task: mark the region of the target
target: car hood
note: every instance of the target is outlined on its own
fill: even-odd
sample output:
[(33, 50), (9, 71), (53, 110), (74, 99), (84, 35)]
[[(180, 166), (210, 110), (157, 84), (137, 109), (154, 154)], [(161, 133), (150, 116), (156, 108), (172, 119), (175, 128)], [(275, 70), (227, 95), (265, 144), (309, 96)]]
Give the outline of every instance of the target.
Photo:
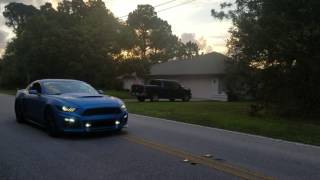
[(58, 95), (54, 95), (54, 97), (68, 104), (83, 108), (98, 107), (117, 107), (122, 105), (123, 103), (121, 100), (115, 97), (102, 95), (98, 94), (94, 95), (86, 93), (64, 93), (66, 94)]

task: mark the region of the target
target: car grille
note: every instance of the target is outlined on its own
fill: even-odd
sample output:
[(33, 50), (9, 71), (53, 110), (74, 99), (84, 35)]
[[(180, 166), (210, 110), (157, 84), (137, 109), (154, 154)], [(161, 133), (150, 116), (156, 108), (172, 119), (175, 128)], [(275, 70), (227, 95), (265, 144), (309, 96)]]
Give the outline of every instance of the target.
[(95, 128), (104, 127), (110, 127), (115, 126), (115, 120), (105, 120), (101, 121), (91, 121), (90, 124), (91, 122), (91, 127)]
[(115, 114), (119, 114), (121, 113), (121, 109), (120, 108), (112, 107), (106, 107), (104, 108), (98, 108), (88, 109), (84, 111), (82, 115), (87, 116), (100, 115)]

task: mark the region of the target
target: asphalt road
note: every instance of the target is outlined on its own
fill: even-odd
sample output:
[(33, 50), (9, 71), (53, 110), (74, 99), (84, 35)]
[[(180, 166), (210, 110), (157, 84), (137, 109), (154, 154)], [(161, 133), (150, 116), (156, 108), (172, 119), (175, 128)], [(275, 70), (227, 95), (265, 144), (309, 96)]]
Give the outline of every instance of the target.
[[(201, 180), (210, 179), (290, 179), (304, 180), (320, 179), (320, 147), (293, 143), (255, 136), (175, 122), (161, 119), (129, 114), (129, 128), (120, 134), (110, 134), (82, 136), (65, 136), (58, 138), (50, 138), (43, 130), (28, 124), (16, 124), (13, 109), (14, 96), (0, 95), (0, 180), (19, 179), (23, 180), (36, 179), (62, 179), (72, 180), (77, 179), (125, 179), (150, 180), (155, 179), (178, 180), (197, 179)], [(212, 156), (203, 157), (206, 153)], [(186, 158), (189, 162), (183, 162)]]

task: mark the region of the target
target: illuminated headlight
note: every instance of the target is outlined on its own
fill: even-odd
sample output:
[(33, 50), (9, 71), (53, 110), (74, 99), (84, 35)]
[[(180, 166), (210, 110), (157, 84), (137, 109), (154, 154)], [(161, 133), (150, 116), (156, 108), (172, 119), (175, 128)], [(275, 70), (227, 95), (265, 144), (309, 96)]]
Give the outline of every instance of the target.
[(75, 119), (73, 118), (65, 118), (64, 121), (70, 123), (75, 123)]
[(118, 125), (120, 124), (120, 121), (115, 121), (115, 124)]
[(91, 127), (91, 124), (90, 123), (86, 123), (85, 126), (87, 128)]
[(122, 104), (120, 108), (121, 108), (122, 111), (127, 111), (127, 109), (125, 105), (126, 104)]
[(67, 112), (73, 112), (77, 109), (76, 108), (64, 106), (62, 106), (61, 109), (62, 111)]

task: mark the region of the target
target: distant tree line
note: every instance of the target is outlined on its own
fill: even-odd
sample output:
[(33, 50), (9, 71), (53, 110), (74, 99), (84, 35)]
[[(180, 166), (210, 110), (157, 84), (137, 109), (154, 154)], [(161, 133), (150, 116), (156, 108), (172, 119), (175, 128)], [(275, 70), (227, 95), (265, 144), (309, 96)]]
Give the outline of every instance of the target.
[(319, 116), (320, 112), (320, 18), (319, 14), (320, 10), (320, 0), (235, 0), (235, 4), (225, 3), (221, 4), (222, 11), (212, 10), (212, 15), (217, 18), (230, 18), (233, 23), (233, 27), (230, 31), (231, 37), (228, 42), (229, 54), (233, 59), (228, 67), (227, 85), (228, 93), (233, 97), (251, 97), (259, 103), (255, 106), (252, 106), (254, 110), (259, 110), (266, 109), (287, 116)]
[(146, 75), (151, 64), (165, 61), (176, 58), (188, 58), (198, 55), (199, 48), (196, 43), (189, 42), (185, 44), (181, 42), (177, 36), (173, 35), (171, 28), (168, 22), (159, 18), (154, 8), (150, 5), (139, 5), (136, 10), (130, 13), (126, 22), (122, 21), (114, 16), (111, 11), (107, 8), (102, 0), (74, 0), (70, 1), (64, 0), (58, 4), (57, 8), (53, 8), (51, 4), (47, 3), (43, 5), (38, 9), (31, 5), (27, 5), (20, 3), (11, 3), (5, 6), (5, 10), (2, 15), (6, 18), (6, 25), (14, 30), (15, 36), (7, 45), (5, 53), (0, 60), (0, 83), (2, 87), (22, 87), (33, 80), (45, 78), (71, 78), (83, 80), (91, 83), (98, 87), (113, 88), (117, 84), (116, 77), (122, 74), (136, 72), (142, 76)]

